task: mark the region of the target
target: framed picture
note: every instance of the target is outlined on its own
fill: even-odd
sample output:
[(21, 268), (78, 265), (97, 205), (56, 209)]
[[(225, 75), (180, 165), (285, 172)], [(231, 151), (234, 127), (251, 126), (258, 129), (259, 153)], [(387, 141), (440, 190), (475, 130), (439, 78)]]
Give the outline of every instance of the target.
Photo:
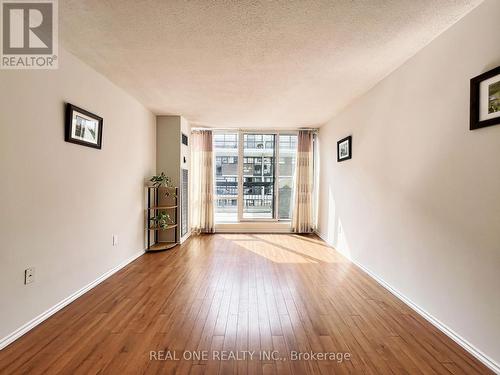
[(500, 66), (498, 67), (471, 79), (470, 84), (470, 130), (472, 130), (489, 126), (500, 124)]
[(351, 159), (352, 155), (352, 136), (348, 136), (348, 137), (342, 139), (337, 142), (337, 160), (338, 162), (346, 160)]
[(81, 108), (75, 106), (67, 102), (66, 107), (65, 132), (65, 141), (85, 146), (101, 149), (102, 141), (102, 137), (103, 119), (96, 115)]

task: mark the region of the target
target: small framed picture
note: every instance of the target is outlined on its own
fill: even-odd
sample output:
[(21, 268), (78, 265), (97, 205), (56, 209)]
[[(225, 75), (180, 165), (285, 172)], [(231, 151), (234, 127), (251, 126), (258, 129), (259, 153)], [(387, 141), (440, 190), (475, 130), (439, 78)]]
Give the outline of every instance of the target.
[(472, 130), (489, 126), (500, 124), (500, 66), (498, 67), (471, 79), (470, 84), (470, 130)]
[(102, 137), (103, 119), (100, 117), (92, 113), (67, 102), (66, 107), (65, 134), (65, 141), (85, 146), (101, 149), (102, 141)]
[(342, 139), (337, 142), (337, 160), (338, 162), (346, 160), (351, 159), (352, 155), (352, 136), (348, 136), (348, 137)]

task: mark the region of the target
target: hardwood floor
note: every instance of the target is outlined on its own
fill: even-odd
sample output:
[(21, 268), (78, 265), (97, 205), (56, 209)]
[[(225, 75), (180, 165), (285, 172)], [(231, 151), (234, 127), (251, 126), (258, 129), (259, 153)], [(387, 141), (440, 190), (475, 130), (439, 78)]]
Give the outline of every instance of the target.
[[(492, 373), (460, 347), (315, 236), (259, 234), (219, 234), (192, 238), (180, 247), (167, 252), (144, 255), (0, 352), (0, 374), (141, 374), (350, 374), (488, 374)], [(334, 360), (293, 359), (294, 352), (306, 353), (333, 353)], [(181, 359), (185, 355), (207, 356), (187, 360)], [(265, 354), (278, 355), (279, 359), (258, 357)], [(175, 353), (179, 360), (168, 360)], [(243, 351), (255, 351), (251, 360), (250, 354)]]

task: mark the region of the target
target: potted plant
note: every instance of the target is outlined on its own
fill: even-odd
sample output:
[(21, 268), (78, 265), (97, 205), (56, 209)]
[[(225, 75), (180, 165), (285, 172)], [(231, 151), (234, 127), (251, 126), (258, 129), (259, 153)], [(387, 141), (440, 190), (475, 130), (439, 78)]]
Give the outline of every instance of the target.
[(171, 225), (175, 224), (175, 223), (170, 214), (165, 211), (159, 211), (154, 217), (150, 218), (150, 220), (152, 224), (152, 226), (163, 230), (168, 229), (168, 226)]
[(175, 188), (172, 183), (172, 179), (164, 174), (164, 172), (163, 171), (160, 175), (156, 175), (151, 178), (150, 181), (154, 187), (159, 188), (165, 188), (165, 196), (171, 196), (175, 197)]

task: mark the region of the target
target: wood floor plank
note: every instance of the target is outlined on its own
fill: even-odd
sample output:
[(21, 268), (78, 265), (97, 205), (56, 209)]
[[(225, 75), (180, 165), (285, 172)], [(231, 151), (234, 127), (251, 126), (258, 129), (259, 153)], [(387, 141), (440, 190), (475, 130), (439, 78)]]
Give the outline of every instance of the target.
[[(492, 374), (487, 368), (353, 264), (329, 247), (317, 237), (286, 234), (218, 234), (195, 236), (171, 251), (144, 255), (87, 293), (0, 352), (0, 374), (235, 374), (385, 374)], [(334, 357), (324, 360), (313, 356), (319, 353), (335, 353)], [(302, 356), (293, 361), (293, 352)]]

